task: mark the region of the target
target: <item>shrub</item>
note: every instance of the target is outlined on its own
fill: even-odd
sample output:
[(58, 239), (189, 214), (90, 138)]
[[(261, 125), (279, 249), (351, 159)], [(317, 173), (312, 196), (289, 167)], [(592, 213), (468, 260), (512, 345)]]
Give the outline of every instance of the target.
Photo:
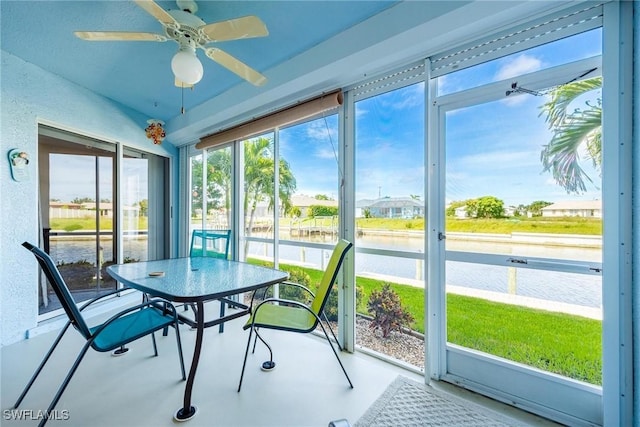
[(370, 295), (367, 306), (368, 311), (373, 317), (370, 327), (376, 329), (380, 328), (382, 330), (383, 338), (387, 338), (393, 330), (397, 330), (402, 333), (402, 326), (409, 326), (414, 320), (412, 315), (403, 309), (400, 298), (396, 292), (391, 289), (390, 284), (385, 283), (381, 290), (373, 290)]
[[(338, 321), (338, 288), (334, 285), (329, 295), (329, 297), (325, 306), (324, 311), (329, 321)], [(358, 305), (362, 298), (364, 292), (362, 287), (356, 285), (356, 308)]]
[[(279, 288), (279, 298), (284, 299), (292, 300), (304, 303), (308, 303), (312, 300), (310, 294), (300, 287), (288, 285), (281, 285)], [(302, 270), (298, 269), (289, 269), (289, 277), (288, 281), (302, 285), (309, 288), (311, 280), (310, 276)], [(273, 288), (272, 286), (268, 288), (265, 298), (273, 297)]]
[(334, 206), (311, 205), (307, 210), (308, 212), (308, 216), (312, 217), (327, 216), (338, 216), (338, 207)]

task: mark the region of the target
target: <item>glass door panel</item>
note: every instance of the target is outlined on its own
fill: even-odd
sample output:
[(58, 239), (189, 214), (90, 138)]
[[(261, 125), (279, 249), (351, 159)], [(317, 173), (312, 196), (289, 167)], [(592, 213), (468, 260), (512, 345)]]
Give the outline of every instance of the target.
[[(190, 157), (190, 185), (191, 191), (189, 237), (186, 244), (190, 245), (193, 229), (207, 229), (222, 230), (233, 229), (233, 165), (232, 146), (207, 150), (207, 161), (204, 167), (207, 173), (203, 174), (203, 154)], [(229, 254), (234, 253), (230, 245)], [(233, 243), (233, 231), (231, 241)]]
[[(116, 170), (116, 145), (48, 128), (42, 128), (39, 140), (39, 169), (41, 220), (43, 231), (43, 248), (51, 254), (78, 303), (114, 289), (118, 284), (106, 273), (106, 267), (116, 262), (118, 254), (118, 235), (123, 234), (123, 262), (166, 258), (168, 253), (168, 206), (167, 190), (168, 162), (166, 158), (125, 148), (120, 175)], [(40, 287), (39, 313), (53, 316), (60, 307), (51, 289), (45, 290), (45, 280)], [(122, 181), (121, 207), (116, 205), (115, 191), (118, 176)], [(122, 210), (122, 223), (117, 223), (118, 209)]]
[(240, 235), (240, 259), (245, 260), (252, 258), (264, 261), (273, 264), (275, 260), (273, 254), (275, 231), (275, 216), (277, 209), (275, 205), (275, 156), (274, 133), (272, 132), (246, 140), (241, 143), (243, 154), (241, 163), (243, 167), (242, 176), (243, 190), (240, 201), (244, 212), (243, 225), (244, 235)]
[[(446, 257), (442, 285), (445, 290), (445, 353), (443, 378), (519, 404), (528, 409), (556, 419), (595, 423), (602, 419), (602, 202), (599, 166), (600, 99), (601, 79), (596, 77), (571, 85), (571, 75), (581, 75), (580, 67), (592, 67), (591, 60), (557, 69), (557, 86), (543, 87), (536, 75), (527, 75), (528, 83), (537, 90), (511, 92), (506, 98), (500, 85), (494, 84), (467, 91), (464, 96), (445, 97), (438, 107), (444, 158), (442, 178)], [(576, 88), (592, 87), (561, 105), (567, 114), (565, 122), (556, 128), (544, 119), (561, 92)], [(579, 171), (585, 178), (583, 188), (575, 179)], [(539, 79), (549, 85), (549, 76), (543, 72)], [(592, 128), (576, 130), (588, 122)], [(589, 141), (577, 135), (592, 135)]]
[(208, 172), (207, 177), (206, 207), (205, 228), (210, 229), (218, 229), (223, 230), (232, 228), (233, 208), (232, 198), (233, 192), (233, 166), (232, 147), (229, 146), (208, 151), (207, 168)]
[[(445, 114), (446, 154), (446, 199), (449, 203), (446, 219), (446, 247), (448, 254), (446, 278), (448, 301), (447, 341), (453, 344), (473, 343), (471, 348), (506, 358), (515, 362), (601, 385), (601, 276), (587, 264), (578, 263), (591, 261), (596, 268), (601, 262), (601, 208), (598, 173), (587, 161), (580, 166), (592, 176), (593, 184), (585, 194), (567, 194), (543, 169), (540, 160), (541, 147), (553, 137), (540, 113), (546, 98), (528, 95), (514, 97), (450, 111)], [(465, 310), (475, 319), (473, 323), (463, 322)], [(597, 93), (582, 101), (595, 106)], [(502, 347), (496, 345), (496, 331), (500, 331)], [(559, 207), (566, 207), (566, 211), (560, 215), (553, 213)]]
[[(338, 114), (326, 112), (321, 116), (277, 130), (280, 160), (279, 179), (279, 195), (280, 199), (278, 256), (279, 268), (289, 272), (292, 281), (306, 286), (315, 293), (333, 249), (337, 242), (339, 229), (338, 202), (340, 175), (338, 163)], [(338, 331), (337, 324), (341, 318), (338, 314), (339, 298), (338, 286), (333, 287), (325, 309), (325, 313), (334, 331)], [(280, 298), (305, 301), (307, 296), (290, 286), (279, 286)]]
[[(53, 144), (49, 138), (43, 138), (40, 144), (40, 155), (43, 160), (40, 165), (41, 195), (41, 206), (48, 208), (42, 210), (42, 216), (44, 247), (56, 262), (63, 277), (78, 302), (90, 299), (115, 288), (116, 283), (104, 273), (108, 260), (112, 260), (114, 255), (114, 191), (113, 179), (114, 173), (114, 153), (108, 150), (57, 141)], [(43, 286), (40, 293), (39, 315), (61, 308), (51, 288)]]
[(148, 169), (148, 165), (146, 159), (125, 158), (123, 161), (123, 178), (122, 215), (123, 221), (121, 225), (123, 236), (123, 250), (124, 262), (131, 262), (144, 261), (148, 260), (148, 250), (147, 246), (148, 238), (148, 210), (149, 200), (147, 183)]
[[(357, 234), (355, 259), (356, 289), (361, 295), (357, 308), (359, 316), (356, 344), (376, 351), (424, 369), (424, 315), (425, 283), (424, 276), (425, 202), (424, 176), (425, 106), (425, 85), (421, 82), (360, 100), (355, 103), (356, 197), (355, 213)], [(382, 319), (384, 315), (391, 315), (398, 327), (388, 334), (383, 322), (376, 328), (372, 339), (368, 326), (368, 318)], [(400, 349), (391, 343), (407, 341)]]

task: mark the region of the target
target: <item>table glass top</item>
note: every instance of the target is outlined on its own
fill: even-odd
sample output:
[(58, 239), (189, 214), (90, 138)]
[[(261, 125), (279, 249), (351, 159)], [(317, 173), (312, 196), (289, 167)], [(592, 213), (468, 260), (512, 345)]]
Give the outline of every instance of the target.
[(174, 301), (182, 302), (214, 299), (249, 291), (271, 284), (280, 282), (288, 278), (288, 273), (270, 268), (262, 267), (240, 262), (203, 257), (179, 258), (114, 265), (108, 267), (107, 272), (124, 284), (147, 293)]

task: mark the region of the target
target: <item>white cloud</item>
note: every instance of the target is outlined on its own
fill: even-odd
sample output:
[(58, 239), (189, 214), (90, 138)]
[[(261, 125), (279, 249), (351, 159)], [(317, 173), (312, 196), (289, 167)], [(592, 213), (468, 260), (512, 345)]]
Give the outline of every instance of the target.
[(495, 78), (496, 81), (507, 79), (536, 71), (541, 69), (543, 64), (541, 60), (532, 56), (526, 54), (522, 54), (517, 56), (512, 60), (502, 66), (497, 72)]
[(488, 167), (493, 171), (500, 169), (512, 169), (516, 168), (520, 169), (527, 166), (539, 165), (539, 154), (528, 151), (513, 151), (509, 152), (503, 151), (493, 151), (480, 153), (463, 157), (459, 160), (458, 165), (462, 170), (469, 169), (474, 169), (478, 168), (486, 171)]

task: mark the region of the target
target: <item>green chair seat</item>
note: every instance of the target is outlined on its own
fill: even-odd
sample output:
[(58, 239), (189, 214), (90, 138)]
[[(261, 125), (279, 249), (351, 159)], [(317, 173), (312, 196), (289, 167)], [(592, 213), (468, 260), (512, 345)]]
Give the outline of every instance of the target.
[(274, 329), (286, 330), (300, 332), (309, 332), (316, 328), (316, 317), (309, 311), (302, 308), (296, 308), (284, 305), (264, 304), (259, 310), (253, 313), (245, 325), (244, 329), (250, 328), (252, 324), (256, 327), (266, 327)]

